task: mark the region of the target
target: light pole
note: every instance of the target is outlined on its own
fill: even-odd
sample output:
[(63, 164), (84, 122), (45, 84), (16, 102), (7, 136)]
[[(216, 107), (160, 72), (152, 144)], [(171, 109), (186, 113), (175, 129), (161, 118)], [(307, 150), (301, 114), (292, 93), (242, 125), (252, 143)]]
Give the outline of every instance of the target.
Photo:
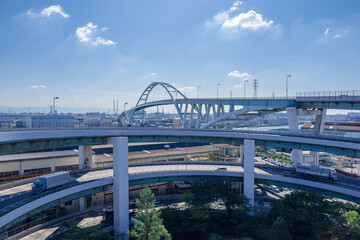
[(222, 84), (218, 83), (217, 86), (217, 100), (218, 98), (219, 86)]
[(129, 103), (125, 102), (124, 105), (124, 114), (126, 111), (126, 105)]
[(248, 81), (249, 80), (244, 80), (244, 98), (246, 98), (246, 84)]
[(55, 100), (59, 99), (59, 97), (54, 97), (53, 100), (53, 128), (56, 128), (56, 121), (55, 106)]
[(230, 90), (230, 99), (232, 99), (232, 90)]
[(286, 75), (286, 99), (288, 96), (288, 78), (292, 76), (290, 75)]
[(198, 86), (198, 100), (199, 98), (199, 90), (201, 87), (202, 86)]

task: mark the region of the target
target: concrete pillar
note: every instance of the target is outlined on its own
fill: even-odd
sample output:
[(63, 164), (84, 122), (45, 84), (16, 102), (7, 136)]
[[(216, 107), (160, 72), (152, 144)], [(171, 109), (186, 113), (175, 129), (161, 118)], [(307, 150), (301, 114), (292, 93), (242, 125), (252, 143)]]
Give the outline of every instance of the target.
[[(298, 118), (297, 109), (294, 107), (287, 107), (286, 109), (288, 121), (289, 129), (290, 133), (297, 133), (299, 132), (298, 123)], [(303, 155), (301, 150), (295, 149), (291, 151), (291, 157), (293, 161), (294, 166), (295, 165), (298, 163), (304, 162), (303, 161)]]
[(80, 199), (79, 197), (79, 210), (81, 211), (85, 209), (85, 197), (81, 197)]
[(244, 163), (244, 144), (240, 145), (240, 161), (243, 165)]
[(19, 162), (19, 175), (24, 175), (24, 170), (22, 166), (22, 162), (23, 163), (21, 159)]
[(92, 166), (92, 146), (90, 145), (86, 146), (79, 146), (79, 169), (88, 168), (86, 167), (91, 168)]
[(125, 232), (129, 229), (129, 189), (128, 166), (128, 137), (114, 137), (109, 141), (113, 146), (113, 176), (114, 180), (113, 185), (114, 215), (114, 230), (115, 234), (119, 234)]
[[(320, 135), (323, 133), (325, 122), (327, 109), (323, 109), (322, 110), (318, 110), (316, 115), (315, 118), (313, 133), (315, 135)], [(314, 159), (314, 163), (315, 165), (319, 165), (319, 152), (311, 151), (310, 154)]]
[(254, 175), (255, 177), (254, 168), (254, 161), (255, 141), (253, 140), (244, 140), (244, 193), (246, 197), (250, 199), (250, 204), (253, 208), (254, 206)]

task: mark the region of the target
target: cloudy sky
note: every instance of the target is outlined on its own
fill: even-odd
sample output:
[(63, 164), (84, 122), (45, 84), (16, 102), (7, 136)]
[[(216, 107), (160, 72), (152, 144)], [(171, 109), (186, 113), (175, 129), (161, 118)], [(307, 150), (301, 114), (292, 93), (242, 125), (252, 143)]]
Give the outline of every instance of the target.
[(216, 97), (217, 86), (219, 82), (219, 96), (227, 98), (232, 90), (233, 97), (243, 97), (244, 81), (248, 79), (247, 88), (248, 95), (252, 95), (251, 85), (254, 78), (259, 80), (258, 96), (285, 96), (285, 76), (291, 74), (289, 81), (289, 96), (302, 91), (360, 90), (360, 0), (291, 0), (252, 0), (236, 1), (174, 0), (100, 1), (65, 0), (61, 1), (19, 0), (2, 0), (0, 4), (0, 106), (24, 107), (49, 106), (54, 96), (59, 96), (58, 105), (64, 107), (112, 108), (112, 99), (119, 99), (119, 106), (128, 101), (130, 107), (135, 105), (138, 98), (149, 83), (156, 81), (168, 82), (185, 91), (188, 97), (197, 97), (197, 90), (200, 85), (200, 97)]

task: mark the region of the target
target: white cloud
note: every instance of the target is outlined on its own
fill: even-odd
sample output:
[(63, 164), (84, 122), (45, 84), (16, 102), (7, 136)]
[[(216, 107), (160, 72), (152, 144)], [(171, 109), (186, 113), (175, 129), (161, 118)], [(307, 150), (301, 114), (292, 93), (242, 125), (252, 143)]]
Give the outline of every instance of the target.
[(214, 25), (221, 26), (222, 29), (237, 29), (239, 28), (244, 29), (248, 29), (257, 30), (261, 28), (267, 28), (273, 25), (274, 21), (263, 19), (262, 15), (253, 10), (249, 10), (248, 12), (244, 13), (234, 13), (239, 11), (239, 6), (243, 3), (240, 1), (235, 1), (231, 8), (229, 10), (221, 11), (214, 16), (212, 21), (205, 22), (207, 26), (212, 26)]
[(238, 7), (243, 3), (240, 1), (235, 1), (232, 6), (228, 11), (231, 12), (238, 10)]
[(324, 33), (324, 35), (328, 35), (330, 30), (331, 29), (327, 28)]
[(91, 22), (90, 22), (86, 24), (86, 26), (76, 28), (76, 36), (80, 42), (89, 44), (95, 46), (101, 45), (106, 46), (116, 45), (116, 42), (115, 42), (111, 40), (107, 40), (99, 36), (97, 36), (99, 32), (100, 31), (104, 31), (108, 29), (106, 28), (99, 29), (97, 24), (96, 26)]
[(33, 89), (44, 89), (47, 87), (43, 85), (31, 85), (30, 88)]
[(263, 27), (268, 27), (272, 25), (273, 21), (272, 20), (268, 21), (264, 20), (261, 14), (256, 13), (254, 10), (251, 10), (246, 13), (241, 13), (236, 16), (232, 18), (227, 19), (223, 24), (222, 27), (225, 28), (231, 28), (240, 27), (244, 29), (251, 29), (256, 30)]
[(71, 17), (63, 10), (63, 8), (59, 5), (55, 5), (51, 6), (47, 7), (49, 8), (44, 8), (40, 13), (36, 13), (31, 10), (33, 9), (29, 9), (27, 12), (27, 15), (33, 17), (49, 17), (53, 15), (59, 15), (65, 18)]
[(153, 72), (149, 74), (147, 75), (149, 76), (157, 76), (157, 73)]
[[(349, 27), (345, 27), (344, 29), (339, 31), (340, 30), (334, 31), (333, 29), (330, 33), (330, 28), (327, 28), (324, 32), (320, 39), (319, 40), (321, 41), (331, 39), (336, 39), (345, 37), (349, 32)], [(332, 33), (334, 34), (331, 34)]]
[(184, 93), (185, 91), (185, 93), (193, 91), (197, 89), (197, 88), (193, 86), (189, 86), (187, 87), (177, 88), (180, 92)]
[(349, 31), (349, 29), (347, 26), (346, 28), (339, 33), (338, 33), (331, 38), (334, 39), (345, 37)]
[(240, 88), (244, 85), (242, 84), (236, 84), (238, 85), (234, 85), (233, 88)]
[(228, 77), (238, 78), (245, 79), (249, 78), (251, 76), (247, 73), (246, 72), (242, 73), (238, 72), (240, 71), (235, 70), (227, 74)]

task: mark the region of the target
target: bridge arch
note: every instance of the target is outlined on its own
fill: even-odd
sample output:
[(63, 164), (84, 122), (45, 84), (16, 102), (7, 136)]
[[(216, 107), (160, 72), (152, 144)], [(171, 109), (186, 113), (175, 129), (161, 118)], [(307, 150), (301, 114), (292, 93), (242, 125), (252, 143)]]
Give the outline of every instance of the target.
[(183, 125), (184, 120), (179, 107), (172, 93), (174, 93), (178, 94), (185, 99), (187, 99), (185, 95), (176, 88), (173, 86), (167, 83), (163, 82), (153, 82), (144, 90), (139, 99), (135, 107), (132, 109), (128, 111), (128, 119), (130, 123), (133, 119), (137, 119), (141, 120), (142, 123), (144, 119), (144, 109), (137, 109), (138, 106), (147, 103), (148, 99), (149, 96), (151, 92), (156, 86), (160, 86), (166, 90), (166, 91), (169, 95), (171, 99), (172, 104), (174, 105), (178, 114), (182, 125)]

